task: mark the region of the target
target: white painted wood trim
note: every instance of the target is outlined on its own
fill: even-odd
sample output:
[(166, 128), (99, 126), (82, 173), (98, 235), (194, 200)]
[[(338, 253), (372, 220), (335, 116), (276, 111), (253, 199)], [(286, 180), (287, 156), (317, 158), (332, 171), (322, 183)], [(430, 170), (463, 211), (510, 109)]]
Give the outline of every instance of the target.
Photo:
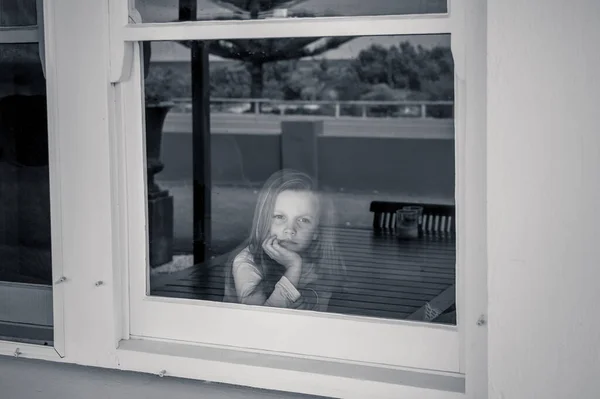
[[(52, 1), (42, 1), (43, 10), (38, 10), (38, 21), (42, 20), (44, 43), (43, 47), (44, 55), (47, 98), (48, 144), (49, 163), (50, 213), (52, 237), (51, 241), (52, 263), (52, 271), (53, 281), (59, 280), (64, 274), (63, 266), (64, 260), (63, 237), (63, 220), (65, 216), (63, 209), (63, 195), (64, 180), (69, 177), (61, 173), (61, 156), (59, 138), (61, 127), (61, 123), (58, 106), (58, 97), (59, 85), (56, 68), (58, 56), (55, 49), (56, 37), (55, 29), (56, 23)], [(53, 299), (54, 347), (60, 356), (65, 356), (64, 316), (65, 308), (64, 284), (55, 284), (52, 291)]]
[(119, 238), (115, 235), (114, 220), (119, 214), (119, 204), (114, 202), (114, 192), (112, 155), (113, 136), (117, 133), (110, 126), (115, 97), (109, 78), (108, 4), (102, 1), (84, 2), (76, 0), (63, 0), (45, 3), (46, 46), (49, 113), (51, 176), (51, 190), (53, 233), (53, 264), (56, 282), (63, 275), (67, 281), (55, 285), (55, 298), (65, 297), (56, 301), (63, 314), (62, 320), (56, 320), (56, 340), (64, 340), (64, 355), (71, 363), (116, 367), (113, 356), (117, 343), (121, 339), (122, 301), (120, 294), (120, 275), (115, 275), (114, 269), (124, 270), (126, 266), (120, 262), (114, 243)]
[(242, 305), (157, 297), (140, 298), (139, 291), (132, 288), (131, 309), (131, 337), (153, 338), (202, 343), (292, 354), (300, 356), (321, 356), (352, 361), (361, 361), (386, 365), (453, 372), (459, 372), (459, 338), (455, 327), (430, 324), (399, 321), (283, 309), (268, 309)]
[(118, 353), (119, 368), (126, 370), (138, 371), (171, 377), (179, 377), (225, 383), (267, 389), (332, 397), (382, 399), (412, 398), (427, 399), (453, 399), (464, 398), (464, 377), (456, 375), (427, 373), (422, 371), (395, 369), (360, 363), (349, 363), (333, 360), (300, 358), (277, 354), (255, 353), (227, 348), (143, 340), (130, 340), (120, 342)]
[(38, 30), (38, 26), (25, 26), (23, 27), (0, 27), (0, 43), (5, 44), (33, 43), (37, 43), (39, 39)]
[(460, 351), (464, 355), (461, 359), (461, 370), (466, 376), (466, 393), (468, 398), (486, 398), (488, 394), (488, 347), (487, 322), (480, 326), (476, 323), (481, 315), (487, 319), (488, 307), (488, 283), (487, 168), (488, 153), (487, 142), (487, 64), (488, 60), (487, 43), (487, 0), (465, 0), (465, 13), (466, 29), (465, 39), (467, 75), (465, 92), (466, 100), (465, 136), (466, 142), (465, 175), (469, 184), (465, 187), (469, 214), (465, 227), (465, 249), (460, 273), (459, 300), (461, 306), (457, 308), (458, 324), (461, 335)]
[(469, 106), (466, 94), (467, 68), (465, 55), (467, 50), (465, 41), (466, 29), (466, 2), (471, 0), (450, 0), (449, 9), (453, 16), (453, 33), (451, 37), (451, 47), (454, 64), (455, 126), (455, 163), (456, 229), (457, 233), (456, 244), (457, 248), (456, 267), (456, 320), (459, 333), (459, 371), (464, 373), (465, 367), (465, 354), (464, 350), (465, 334), (465, 328), (463, 319), (465, 303), (465, 290), (471, 288), (464, 283), (467, 279), (466, 253), (469, 249), (469, 241), (478, 239), (477, 234), (472, 235), (467, 226), (474, 216), (468, 204), (478, 200), (469, 196), (468, 186), (476, 183), (470, 178), (467, 166), (470, 155), (468, 149), (469, 140), (467, 135), (466, 126), (467, 110)]
[(134, 19), (130, 18), (130, 14), (138, 14), (131, 7), (129, 1), (119, 0), (108, 0), (110, 28), (110, 50), (111, 54), (110, 59), (110, 78), (111, 82), (116, 82), (128, 79), (131, 71), (131, 65), (133, 53), (133, 43), (122, 40), (121, 35), (122, 29), (131, 22), (135, 23)]
[[(464, 290), (469, 288), (465, 283), (467, 266), (465, 265), (466, 259), (466, 252), (468, 249), (468, 243), (471, 238), (466, 225), (471, 222), (468, 214), (471, 209), (466, 208), (470, 202), (467, 196), (468, 195), (467, 188), (470, 183), (468, 178), (467, 159), (469, 155), (466, 150), (467, 146), (467, 135), (465, 127), (466, 109), (467, 108), (466, 85), (465, 79), (462, 79), (455, 73), (455, 151), (456, 182), (455, 187), (457, 200), (456, 201), (456, 226), (457, 232), (456, 245), (457, 249), (456, 264), (456, 291), (457, 327), (461, 335), (459, 344), (463, 342), (464, 337), (463, 310), (463, 306), (465, 306), (465, 294)], [(460, 351), (461, 355), (459, 361), (459, 370), (464, 372), (464, 352)]]
[[(130, 189), (127, 185), (127, 165), (125, 161), (129, 156), (127, 152), (127, 137), (122, 133), (127, 131), (126, 126), (131, 117), (125, 117), (128, 108), (124, 105), (138, 103), (143, 96), (139, 92), (137, 97), (133, 97), (137, 90), (123, 90), (127, 87), (123, 85), (113, 85), (115, 98), (110, 117), (111, 133), (110, 137), (111, 149), (111, 160), (112, 202), (119, 205), (112, 214), (114, 255), (112, 268), (114, 289), (113, 293), (115, 301), (116, 335), (125, 339), (129, 339), (130, 321), (130, 288), (129, 281), (130, 259), (129, 242), (130, 238), (129, 225), (129, 216), (130, 212), (140, 211), (130, 207)], [(130, 70), (128, 85), (136, 86), (139, 91), (142, 86), (142, 82), (139, 68)], [(136, 43), (132, 45), (132, 58), (139, 51), (140, 45)], [(137, 77), (137, 84), (133, 83)]]
[(122, 28), (121, 36), (124, 41), (176, 40), (197, 40), (271, 38), (284, 37), (311, 37), (387, 35), (440, 34), (451, 33), (452, 28), (449, 14), (426, 14), (424, 15), (336, 17), (280, 19), (247, 20), (241, 21), (203, 21), (164, 23), (146, 23), (126, 26)]
[[(388, 368), (362, 363), (350, 363), (327, 359), (299, 358), (276, 354), (255, 353), (227, 348), (183, 344), (174, 342), (139, 340), (125, 340), (120, 342), (112, 363), (103, 363), (102, 367), (160, 375), (163, 370), (166, 378), (177, 377), (226, 383), (259, 388), (344, 398), (394, 399), (398, 398), (441, 399), (464, 399), (464, 376), (447, 373), (435, 373), (406, 369)], [(75, 363), (70, 357), (62, 358), (51, 347), (0, 341), (0, 355), (54, 361), (62, 363)], [(94, 366), (99, 364), (87, 363)]]
[(452, 26), (451, 43), (451, 47), (454, 64), (454, 71), (456, 78), (464, 80), (466, 77), (465, 64), (466, 62), (465, 57), (466, 47), (465, 43), (466, 15), (465, 5), (468, 0), (449, 0), (449, 10), (452, 16), (451, 21)]
[(0, 341), (0, 355), (5, 356), (11, 356), (34, 359), (63, 362), (62, 357), (53, 347), (7, 341)]

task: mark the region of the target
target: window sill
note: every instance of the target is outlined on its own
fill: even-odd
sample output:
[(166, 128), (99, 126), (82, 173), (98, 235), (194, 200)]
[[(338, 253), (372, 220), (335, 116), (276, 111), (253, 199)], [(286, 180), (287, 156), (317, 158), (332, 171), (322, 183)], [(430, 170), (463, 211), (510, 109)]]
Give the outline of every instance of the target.
[(63, 362), (62, 358), (57, 352), (54, 347), (21, 342), (0, 340), (0, 356), (12, 356), (33, 359)]
[(172, 376), (266, 389), (334, 397), (355, 398), (439, 398), (448, 399), (465, 397), (465, 380), (463, 375), (455, 374), (435, 374), (431, 372), (388, 368), (377, 365), (357, 364), (325, 359), (311, 359), (279, 354), (259, 353), (230, 348), (206, 346), (141, 339), (131, 339), (120, 342), (117, 352), (118, 365), (120, 369)]

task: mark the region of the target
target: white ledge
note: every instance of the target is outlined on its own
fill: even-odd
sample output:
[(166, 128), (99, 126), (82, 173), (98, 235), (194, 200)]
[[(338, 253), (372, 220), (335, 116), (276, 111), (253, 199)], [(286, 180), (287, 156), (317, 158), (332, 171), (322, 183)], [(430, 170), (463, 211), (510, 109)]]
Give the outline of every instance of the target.
[(122, 28), (122, 39), (126, 41), (174, 40), (204, 40), (297, 37), (356, 36), (358, 31), (360, 36), (384, 35), (446, 34), (452, 32), (451, 16), (447, 14), (427, 14), (425, 15), (337, 17), (303, 18), (230, 21), (197, 21), (185, 22), (129, 24)]
[(137, 339), (121, 341), (117, 353), (120, 368), (127, 370), (158, 374), (163, 372), (165, 376), (179, 377), (275, 390), (333, 397), (356, 398), (366, 398), (464, 398), (465, 386), (464, 376), (459, 374), (439, 374), (432, 372), (412, 370), (404, 370), (375, 365), (346, 363), (334, 360), (309, 359), (287, 355), (251, 352), (237, 349)]
[(0, 340), (0, 356), (12, 356), (22, 358), (42, 360), (61, 362), (65, 362), (57, 352), (54, 347), (21, 342), (16, 342)]

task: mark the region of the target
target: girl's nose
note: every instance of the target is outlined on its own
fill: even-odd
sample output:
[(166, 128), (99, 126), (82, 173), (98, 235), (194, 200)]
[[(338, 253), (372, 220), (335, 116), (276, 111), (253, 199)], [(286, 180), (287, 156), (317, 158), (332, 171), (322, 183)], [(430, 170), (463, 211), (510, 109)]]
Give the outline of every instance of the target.
[(284, 234), (287, 236), (294, 236), (296, 233), (295, 229), (293, 225), (287, 225), (284, 230)]

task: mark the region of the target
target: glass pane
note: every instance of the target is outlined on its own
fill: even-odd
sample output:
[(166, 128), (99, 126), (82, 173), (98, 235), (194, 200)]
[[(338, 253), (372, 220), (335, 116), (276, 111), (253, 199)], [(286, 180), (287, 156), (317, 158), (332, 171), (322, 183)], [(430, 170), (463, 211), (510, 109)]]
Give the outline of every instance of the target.
[(37, 44), (0, 44), (0, 339), (14, 339), (47, 344), (52, 343), (52, 277), (47, 118), (45, 81), (41, 67)]
[(409, 319), (454, 323), (455, 243), (454, 215), (455, 179), (453, 100), (454, 96), (453, 64), (448, 35), (237, 40), (212, 42), (145, 42), (146, 56), (145, 106), (149, 196), (148, 200), (151, 295), (285, 307), (395, 319)]
[(0, 27), (17, 26), (29, 26), (37, 24), (36, 4), (36, 0), (0, 0)]
[(180, 3), (183, 9), (188, 4), (186, 12), (196, 16), (196, 20), (203, 20), (262, 19), (276, 17), (288, 17), (292, 18), (305, 17), (362, 16), (420, 14), (447, 13), (447, 0), (372, 0), (368, 1), (358, 0), (259, 0), (255, 1), (239, 0), (136, 0), (136, 7), (142, 16), (143, 22), (171, 22), (179, 20)]

